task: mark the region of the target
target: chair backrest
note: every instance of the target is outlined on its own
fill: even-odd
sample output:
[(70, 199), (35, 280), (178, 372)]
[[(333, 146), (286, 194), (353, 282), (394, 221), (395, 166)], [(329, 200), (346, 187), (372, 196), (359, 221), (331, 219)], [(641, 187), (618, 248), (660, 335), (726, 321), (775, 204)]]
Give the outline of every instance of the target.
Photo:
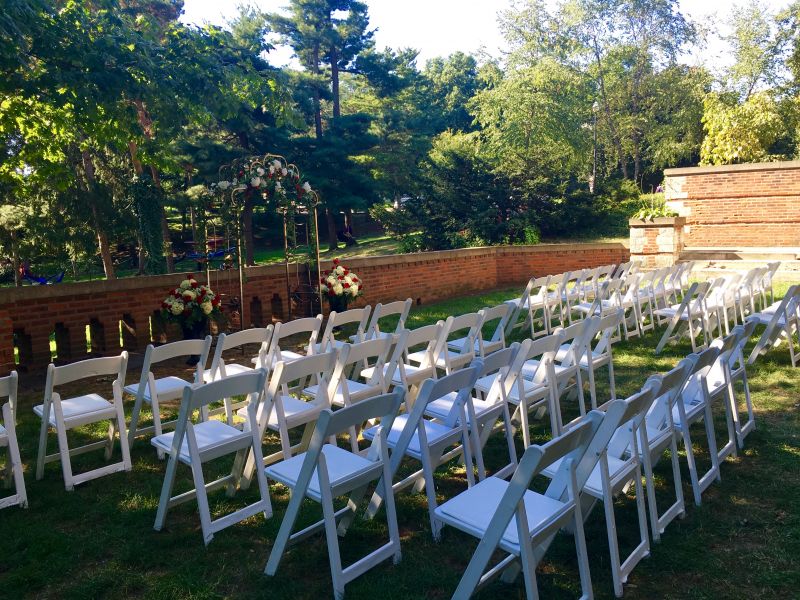
[(435, 360), (435, 350), (439, 341), (443, 337), (442, 332), (444, 326), (444, 322), (440, 320), (437, 323), (410, 330), (407, 338), (405, 356), (415, 348), (425, 345), (425, 360), (422, 364), (422, 367), (428, 367), (432, 365)]
[(480, 329), (483, 323), (483, 315), (479, 312), (469, 313), (456, 316), (449, 316), (445, 322), (442, 334), (436, 350), (439, 352), (445, 351), (447, 344), (447, 338), (454, 335), (464, 334), (465, 339), (463, 347), (460, 352), (461, 354), (474, 352)]
[(332, 398), (337, 390), (351, 374), (352, 367), (360, 364), (373, 366), (374, 370), (369, 382), (370, 385), (380, 385), (385, 391), (386, 387), (383, 368), (386, 363), (392, 344), (392, 337), (374, 339), (352, 344), (343, 344), (339, 351), (335, 367), (329, 383), (329, 394)]
[(264, 369), (257, 369), (252, 371), (233, 375), (223, 380), (219, 380), (204, 384), (187, 385), (184, 389), (182, 411), (184, 409), (183, 405), (187, 405), (187, 415), (191, 415), (194, 411), (202, 408), (213, 402), (217, 402), (229, 397), (249, 395), (249, 406), (253, 406), (254, 412), (258, 407), (259, 400), (263, 395), (268, 371)]
[(695, 398), (702, 384), (700, 379), (706, 376), (716, 361), (719, 354), (719, 348), (712, 345), (702, 352), (695, 354), (690, 354), (687, 358), (691, 359), (693, 364), (691, 373), (683, 389), (682, 394), (690, 398)]
[[(646, 422), (652, 431), (670, 431), (672, 427), (672, 409), (679, 395), (682, 391), (693, 370), (694, 362), (691, 358), (683, 358), (674, 368), (665, 374), (651, 376), (648, 380), (659, 384), (654, 393), (655, 397), (646, 417)], [(657, 436), (653, 436), (651, 443), (659, 441)]]
[(403, 301), (396, 301), (384, 304), (379, 302), (373, 310), (370, 321), (365, 333), (365, 339), (371, 339), (381, 334), (379, 321), (383, 318), (395, 315), (399, 316), (397, 325), (393, 333), (398, 334), (405, 328), (405, 324), (413, 304), (413, 299), (409, 298)]
[(599, 336), (593, 348), (590, 348), (594, 355), (598, 356), (609, 353), (615, 336), (618, 331), (624, 316), (624, 310), (620, 309), (612, 313), (600, 317), (597, 323), (597, 329)]
[[(485, 397), (488, 402), (495, 403), (503, 402), (507, 397), (507, 393), (510, 388), (506, 386), (506, 381), (509, 376), (509, 372), (521, 347), (520, 343), (515, 342), (510, 346), (488, 355), (482, 359), (482, 364), (480, 376), (481, 378), (493, 375), (496, 376), (490, 388)], [(527, 350), (530, 340), (525, 340)]]
[(281, 342), (289, 337), (302, 334), (308, 334), (309, 340), (306, 349), (307, 354), (313, 353), (313, 347), (319, 335), (322, 323), (322, 314), (315, 317), (309, 317), (297, 319), (284, 323), (277, 323), (275, 326), (269, 353), (271, 361), (280, 360)]
[(753, 364), (762, 351), (770, 347), (773, 342), (777, 340), (783, 329), (780, 324), (781, 320), (784, 319), (784, 326), (789, 322), (785, 320), (790, 318), (790, 313), (794, 310), (795, 304), (800, 293), (800, 285), (792, 285), (780, 301), (777, 308), (771, 315), (770, 320), (756, 345), (753, 349), (748, 359), (748, 364)]
[[(554, 359), (556, 353), (564, 339), (564, 328), (556, 328), (551, 335), (545, 336), (531, 341), (525, 354), (520, 352), (518, 356), (522, 358), (523, 363), (528, 360), (538, 360), (535, 370), (529, 378), (535, 383), (543, 383), (550, 375), (549, 371)], [(522, 378), (517, 378), (518, 383), (522, 385)]]
[[(18, 386), (18, 375), (16, 371), (11, 371), (9, 375), (4, 377), (0, 378), (0, 398), (8, 398), (10, 408), (12, 417), (16, 423), (17, 396)], [(0, 403), (0, 408), (3, 406)]]
[(483, 308), (479, 313), (483, 313), (483, 324), (481, 329), (479, 340), (482, 347), (484, 340), (482, 329), (493, 322), (498, 321), (497, 325), (494, 330), (489, 340), (491, 342), (501, 342), (503, 347), (505, 347), (505, 330), (512, 315), (512, 308), (507, 304), (501, 304), (496, 306)]
[[(655, 376), (647, 379), (641, 391), (625, 400), (627, 404), (625, 415), (621, 422), (622, 423), (610, 440), (606, 451), (608, 456), (622, 460), (629, 451), (632, 457), (636, 452), (630, 449), (638, 445), (638, 440), (634, 437), (644, 421), (656, 398), (656, 394), (661, 387), (660, 376)], [(642, 436), (646, 438), (646, 432), (642, 430)]]
[(771, 287), (774, 276), (781, 265), (781, 261), (776, 261), (772, 262), (767, 262), (767, 270), (764, 276), (764, 283), (767, 287)]
[(587, 352), (591, 340), (597, 334), (600, 317), (596, 316), (592, 316), (587, 318), (580, 322), (564, 328), (562, 344), (566, 342), (569, 344), (569, 349), (560, 363), (562, 367), (569, 367), (577, 365), (581, 359)]
[(334, 328), (351, 323), (357, 323), (357, 330), (355, 334), (357, 341), (363, 341), (368, 321), (370, 317), (371, 307), (368, 305), (363, 308), (355, 308), (341, 312), (331, 311), (328, 316), (328, 320), (324, 331), (319, 343), (321, 352), (327, 351), (334, 347), (335, 336), (334, 335)]
[(183, 340), (169, 343), (157, 347), (151, 344), (146, 347), (141, 376), (140, 386), (147, 385), (152, 365), (178, 357), (198, 355), (199, 359), (195, 369), (194, 383), (202, 382), (202, 377), (211, 347), (212, 339), (210, 335), (201, 340)]
[(223, 352), (251, 344), (259, 344), (259, 365), (264, 368), (264, 362), (274, 328), (272, 324), (264, 328), (252, 328), (236, 332), (230, 334), (222, 333), (219, 335), (211, 365), (211, 374), (213, 379), (216, 379), (218, 374), (225, 376), (224, 370), (225, 366), (225, 362), (223, 356)]
[(483, 365), (482, 359), (476, 358), (468, 367), (435, 380), (431, 379), (426, 380), (422, 385), (409, 417), (409, 421), (418, 425), (424, 417), (425, 408), (431, 402), (453, 392), (457, 392), (457, 397), (451, 408), (449, 415), (445, 420), (445, 424), (452, 427), (460, 417), (465, 418), (464, 407), (480, 375)]
[(90, 377), (107, 376), (112, 375), (116, 376), (115, 384), (121, 387), (124, 383), (128, 358), (128, 351), (123, 351), (119, 356), (92, 358), (56, 367), (52, 362), (48, 367), (46, 386), (46, 393), (51, 392), (54, 387)]

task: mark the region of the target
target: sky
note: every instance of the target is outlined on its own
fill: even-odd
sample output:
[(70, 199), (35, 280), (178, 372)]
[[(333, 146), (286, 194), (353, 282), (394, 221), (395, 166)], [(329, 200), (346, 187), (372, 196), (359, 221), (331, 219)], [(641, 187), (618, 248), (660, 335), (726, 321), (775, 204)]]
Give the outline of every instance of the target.
[[(378, 28), (375, 37), (377, 49), (411, 47), (419, 50), (418, 66), (423, 66), (426, 60), (438, 56), (446, 56), (458, 50), (473, 53), (482, 50), (493, 56), (501, 56), (506, 47), (497, 22), (497, 12), (510, 8), (513, 0), (366, 0), (369, 10), (371, 27)], [(712, 67), (721, 66), (727, 62), (726, 45), (718, 39), (717, 33), (724, 32), (724, 19), (736, 2), (731, 0), (680, 0), (681, 9), (691, 18), (710, 29), (709, 44), (702, 53), (688, 58), (689, 62), (707, 64)], [(236, 13), (236, 8), (243, 0), (185, 0), (183, 22), (201, 24), (205, 22), (221, 25)], [(250, 3), (270, 12), (279, 11), (288, 4), (288, 0), (250, 0)], [(291, 50), (279, 49), (269, 54), (270, 63), (281, 66), (291, 63)], [(769, 10), (779, 10), (788, 5), (790, 0), (761, 0)]]

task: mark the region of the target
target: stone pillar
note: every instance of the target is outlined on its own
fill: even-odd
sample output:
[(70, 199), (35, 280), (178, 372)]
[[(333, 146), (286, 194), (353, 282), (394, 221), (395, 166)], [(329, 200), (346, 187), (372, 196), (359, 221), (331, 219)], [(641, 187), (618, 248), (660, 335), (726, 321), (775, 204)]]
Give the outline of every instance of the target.
[(629, 219), (630, 235), (630, 259), (640, 261), (643, 268), (653, 269), (671, 266), (677, 262), (684, 247), (684, 229), (686, 221), (684, 217), (662, 217), (651, 220)]

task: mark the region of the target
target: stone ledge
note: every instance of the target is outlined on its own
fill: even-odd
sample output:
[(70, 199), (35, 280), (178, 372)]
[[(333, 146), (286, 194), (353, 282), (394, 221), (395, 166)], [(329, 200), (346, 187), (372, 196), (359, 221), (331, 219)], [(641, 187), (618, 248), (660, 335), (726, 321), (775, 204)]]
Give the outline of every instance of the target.
[(754, 163), (727, 165), (705, 166), (665, 169), (664, 172), (665, 177), (685, 176), (711, 174), (719, 174), (731, 172), (749, 172), (800, 169), (800, 161), (783, 161), (779, 162)]

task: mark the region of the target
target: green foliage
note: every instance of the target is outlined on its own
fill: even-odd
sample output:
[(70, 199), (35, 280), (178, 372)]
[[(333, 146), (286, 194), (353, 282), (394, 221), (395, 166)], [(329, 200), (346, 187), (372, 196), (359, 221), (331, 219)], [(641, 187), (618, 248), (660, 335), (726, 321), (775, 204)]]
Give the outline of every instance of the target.
[(632, 215), (632, 218), (648, 221), (651, 221), (656, 218), (667, 217), (677, 217), (679, 214), (667, 206), (666, 201), (662, 193), (642, 195), (640, 199), (640, 209)]

